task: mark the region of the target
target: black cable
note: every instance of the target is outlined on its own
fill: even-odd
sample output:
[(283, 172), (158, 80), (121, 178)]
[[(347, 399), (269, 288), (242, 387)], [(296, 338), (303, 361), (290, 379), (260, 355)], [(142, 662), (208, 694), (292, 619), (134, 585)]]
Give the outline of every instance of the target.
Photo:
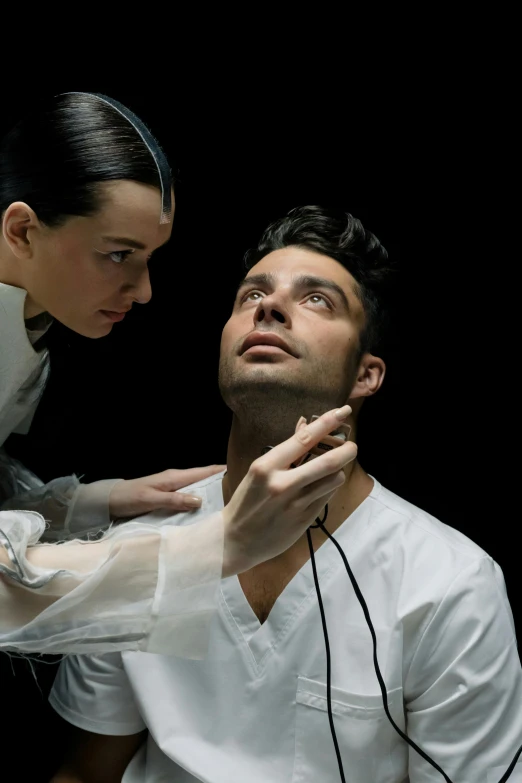
[[(367, 605), (343, 550), (337, 541), (324, 526), (328, 512), (328, 505), (326, 505), (323, 520), (317, 518), (315, 524), (309, 527), (320, 528), (336, 547), (343, 561), (353, 587), (362, 609), (372, 637), (373, 645), (373, 659), (376, 674), (381, 690), (384, 709), (388, 719), (395, 730), (420, 756), (434, 767), (444, 778), (447, 783), (453, 783), (447, 775), (438, 764), (434, 761), (398, 727), (390, 714), (385, 683), (380, 670), (377, 657), (377, 641), (376, 636)], [(341, 780), (345, 783), (345, 779), (331, 711), (331, 657), (325, 616), (316, 568), (315, 559), (309, 528), (307, 534), (315, 585), (320, 609), (326, 648), (327, 664), (327, 696), (328, 712), (333, 739), (340, 768)], [(506, 783), (512, 772), (522, 752), (522, 745), (499, 782)]]
[[(340, 776), (342, 783), (346, 783), (341, 756), (334, 724), (331, 700), (331, 656), (325, 615), (317, 572), (313, 547), (311, 538), (310, 529), (307, 529), (307, 537), (311, 560), (314, 580), (322, 622), (326, 651), (327, 691), (327, 707), (331, 733), (337, 758), (339, 768)], [(316, 523), (323, 524), (326, 519), (328, 511), (327, 507), (322, 521), (316, 520)]]
[(512, 773), (517, 762), (522, 753), (522, 745), (517, 752), (514, 758), (511, 763), (499, 782), (500, 783), (506, 783), (506, 782)]
[(377, 677), (381, 690), (384, 709), (391, 724), (398, 734), (441, 774), (447, 783), (453, 783), (443, 770), (418, 746), (403, 732), (395, 722), (390, 714), (389, 709), (386, 688), (378, 663), (377, 656), (377, 641), (375, 632), (366, 602), (352, 572), (344, 552), (336, 540), (326, 529), (323, 522), (316, 521), (318, 527), (324, 532), (337, 548), (342, 558), (351, 581), (355, 592), (361, 606), (373, 640), (373, 655), (374, 665)]

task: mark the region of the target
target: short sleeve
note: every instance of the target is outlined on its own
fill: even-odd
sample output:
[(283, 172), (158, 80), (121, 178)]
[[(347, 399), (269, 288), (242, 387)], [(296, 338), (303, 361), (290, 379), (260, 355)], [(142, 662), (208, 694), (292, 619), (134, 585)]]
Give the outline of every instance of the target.
[(60, 665), (49, 699), (51, 705), (56, 712), (68, 722), (81, 729), (99, 734), (121, 736), (135, 734), (146, 728), (140, 714), (126, 673), (123, 666), (121, 653), (112, 653), (100, 656), (70, 656), (65, 658)]
[[(522, 671), (518, 654), (512, 615), (501, 570), (489, 557), (484, 557), (465, 569), (451, 584), (422, 637), (405, 680), (405, 692), (408, 734), (445, 772), (452, 779), (460, 783), (497, 782), (494, 770), (505, 772), (522, 742)], [(410, 747), (409, 775), (411, 783), (439, 782), (441, 775)]]

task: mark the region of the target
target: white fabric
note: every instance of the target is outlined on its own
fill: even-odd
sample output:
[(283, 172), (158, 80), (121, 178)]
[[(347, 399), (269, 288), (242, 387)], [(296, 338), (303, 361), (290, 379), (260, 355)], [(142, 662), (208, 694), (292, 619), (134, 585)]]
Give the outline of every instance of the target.
[(18, 288), (0, 283), (0, 447), (4, 443), (8, 436), (22, 424), (30, 420), (36, 409), (43, 386), (48, 373), (49, 358), (46, 350), (38, 353), (34, 350), (26, 331), (24, 317), (24, 310), (26, 291)]
[[(205, 656), (210, 621), (216, 610), (217, 589), (221, 575), (223, 552), (223, 520), (219, 513), (185, 530), (172, 527), (161, 530), (148, 519), (114, 527), (98, 541), (83, 542), (69, 539), (98, 532), (109, 525), (109, 494), (117, 479), (82, 485), (75, 476), (59, 478), (45, 485), (34, 474), (0, 448), (0, 531), (6, 536), (23, 568), (23, 585), (0, 542), (0, 650), (49, 653), (108, 652), (115, 650), (147, 650), (196, 658)], [(23, 320), (26, 291), (0, 283), (0, 447), (11, 432), (24, 427), (33, 415), (46, 379), (49, 361), (46, 351), (35, 352)], [(65, 541), (61, 546), (38, 544), (42, 540)]]
[(109, 499), (111, 490), (122, 479), (108, 479), (82, 485), (75, 475), (57, 478), (45, 484), (19, 461), (9, 456), (4, 449), (0, 449), (0, 511), (22, 509), (38, 513), (44, 517), (47, 523), (41, 539), (45, 542), (63, 541), (97, 534), (111, 525)]
[[(50, 699), (55, 709), (72, 724), (98, 734), (127, 735), (149, 728), (149, 739), (130, 763), (121, 783), (195, 783), (293, 783), (340, 780), (326, 710), (326, 671), (324, 642), (310, 561), (284, 589), (263, 626), (252, 611), (235, 576), (222, 580), (219, 614), (212, 628), (208, 659), (196, 662), (131, 652), (99, 657), (71, 657), (62, 663)], [(369, 607), (378, 638), (378, 656), (394, 720), (458, 783), (497, 783), (490, 770), (505, 770), (522, 741), (522, 673), (516, 647), (513, 621), (500, 568), (485, 552), (464, 536), (376, 484), (371, 494), (334, 534), (345, 551)], [(316, 559), (328, 625), (332, 657), (333, 712), (347, 780), (351, 783), (441, 783), (441, 776), (404, 743), (386, 719), (373, 665), (371, 637), (340, 556), (329, 540), (317, 552)], [(223, 507), (219, 475), (192, 487), (206, 499), (200, 515)], [(172, 521), (184, 525), (181, 514)]]
[[(49, 375), (50, 366), (47, 348), (37, 352), (33, 346), (45, 333), (53, 321), (47, 316), (29, 320), (33, 330), (28, 330), (24, 315), (26, 291), (0, 282), (0, 448), (12, 432), (27, 434)], [(45, 484), (27, 468), (0, 449), (0, 510), (24, 509), (41, 513), (48, 522), (45, 535), (45, 540), (62, 540), (95, 532), (110, 525), (109, 507), (110, 490), (119, 479), (113, 479), (82, 486), (75, 476), (63, 477)]]
[(12, 573), (11, 567), (0, 564), (0, 650), (23, 652), (72, 653), (141, 650), (191, 657), (203, 657), (207, 652), (210, 621), (216, 609), (216, 594), (222, 567), (223, 529), (221, 514), (215, 514), (185, 528), (155, 525), (150, 522), (131, 522), (114, 527), (98, 541), (72, 541), (59, 545), (30, 546), (39, 539), (45, 524), (43, 518), (31, 512), (0, 512), (0, 529), (8, 538), (26, 575), (26, 585), (4, 576)]
[[(68, 478), (75, 479), (76, 483), (67, 510), (67, 514), (63, 523), (62, 539), (67, 539), (94, 534), (109, 526), (111, 522), (109, 507), (109, 501), (111, 490), (122, 479), (106, 479), (86, 484), (82, 484), (73, 476)], [(51, 541), (48, 530), (46, 539)]]

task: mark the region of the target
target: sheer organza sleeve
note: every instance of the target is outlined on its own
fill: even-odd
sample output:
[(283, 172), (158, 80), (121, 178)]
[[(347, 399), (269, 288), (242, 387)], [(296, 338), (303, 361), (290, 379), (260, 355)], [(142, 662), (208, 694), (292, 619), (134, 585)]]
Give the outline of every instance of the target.
[(109, 500), (111, 489), (122, 479), (107, 479), (83, 485), (75, 475), (57, 478), (45, 484), (33, 473), (19, 461), (11, 457), (4, 449), (0, 449), (0, 510), (12, 510), (23, 509), (41, 514), (47, 523), (43, 536), (44, 541), (61, 541), (80, 537), (98, 532), (110, 526)]
[(114, 651), (137, 650), (195, 658), (205, 657), (209, 627), (217, 606), (218, 587), (222, 571), (223, 547), (223, 520), (219, 512), (186, 526), (156, 525), (140, 521), (114, 526), (97, 541), (72, 540), (61, 544), (38, 544), (45, 528), (45, 520), (33, 511), (0, 511), (0, 650), (28, 653), (102, 653)]

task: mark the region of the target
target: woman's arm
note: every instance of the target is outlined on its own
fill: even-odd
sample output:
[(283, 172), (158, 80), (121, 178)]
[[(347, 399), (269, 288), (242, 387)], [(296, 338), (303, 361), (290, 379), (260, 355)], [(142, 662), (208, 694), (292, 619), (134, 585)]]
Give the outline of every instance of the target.
[(32, 512), (14, 511), (0, 512), (0, 540), (12, 565), (0, 565), (0, 650), (53, 653), (99, 653), (128, 650), (142, 650), (199, 659), (205, 655), (210, 621), (217, 608), (217, 590), (221, 577), (242, 572), (287, 550), (304, 532), (345, 479), (342, 468), (356, 457), (357, 447), (349, 441), (299, 467), (291, 467), (352, 411), (347, 405), (339, 411), (331, 411), (297, 431), (295, 435), (253, 462), (225, 509), (188, 526), (156, 525), (149, 521), (135, 521), (114, 527), (96, 542), (71, 541), (58, 545), (37, 545), (46, 526), (42, 517)]
[(196, 658), (203, 657), (206, 651), (208, 625), (216, 607), (216, 597), (223, 566), (223, 520), (219, 512), (189, 526), (157, 525), (150, 522), (131, 522), (114, 527), (98, 541), (35, 545), (45, 524), (42, 518), (32, 512), (0, 512), (0, 528), (10, 549), (0, 546), (0, 649), (20, 652), (71, 653), (100, 653), (118, 650), (143, 650)]
[(160, 509), (171, 514), (192, 511), (198, 507), (198, 499), (187, 493), (178, 491), (224, 470), (225, 465), (215, 465), (181, 470), (171, 469), (152, 475), (129, 480), (117, 479), (105, 479), (83, 485), (75, 475), (57, 478), (45, 484), (19, 461), (11, 457), (4, 449), (0, 449), (0, 510), (24, 510), (37, 512), (46, 519), (47, 525), (44, 534), (44, 541), (60, 542), (98, 533), (109, 526), (114, 519), (122, 520), (139, 516)]

